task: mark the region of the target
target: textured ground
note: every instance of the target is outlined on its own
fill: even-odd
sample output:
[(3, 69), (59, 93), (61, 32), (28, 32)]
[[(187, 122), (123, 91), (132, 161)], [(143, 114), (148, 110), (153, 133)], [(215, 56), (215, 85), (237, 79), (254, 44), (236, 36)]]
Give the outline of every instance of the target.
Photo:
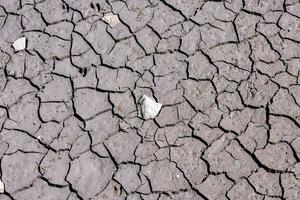
[[(0, 196), (0, 200), (124, 200), (219, 200), (223, 199), (240, 200), (300, 200), (300, 0), (294, 0), (133, 0), (0, 0), (0, 178), (5, 186), (5, 191)], [(144, 120), (141, 114), (139, 100), (144, 93), (164, 105), (155, 120)], [(12, 43), (22, 36), (27, 38), (26, 50), (15, 52)], [(111, 12), (118, 15), (119, 23), (114, 26), (103, 20), (103, 14)]]

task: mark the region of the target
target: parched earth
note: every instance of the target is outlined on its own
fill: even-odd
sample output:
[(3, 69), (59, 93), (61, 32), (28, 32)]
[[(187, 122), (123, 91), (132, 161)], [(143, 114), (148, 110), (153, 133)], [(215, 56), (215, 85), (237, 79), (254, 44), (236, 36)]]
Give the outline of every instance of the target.
[[(300, 0), (91, 0), (0, 0), (0, 179), (4, 186), (0, 200), (206, 200), (300, 200)], [(163, 105), (158, 115), (153, 119), (144, 120), (139, 101), (144, 94)], [(26, 49), (17, 51), (13, 45), (21, 37), (26, 37)]]

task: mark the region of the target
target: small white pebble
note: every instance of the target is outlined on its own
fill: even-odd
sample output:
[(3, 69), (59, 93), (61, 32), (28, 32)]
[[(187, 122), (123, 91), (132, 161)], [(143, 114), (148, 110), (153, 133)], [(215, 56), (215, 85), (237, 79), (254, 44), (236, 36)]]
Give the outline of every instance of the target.
[(0, 179), (0, 194), (3, 193), (4, 193), (4, 184)]
[(145, 95), (144, 94), (140, 100), (141, 105), (141, 109), (142, 113), (144, 119), (151, 119), (155, 118), (158, 114), (162, 106), (162, 104), (156, 102), (152, 99), (149, 97)]
[(179, 179), (180, 175), (178, 174), (177, 173), (176, 178)]
[(104, 14), (103, 18), (101, 19), (106, 22), (112, 27), (113, 27), (120, 23), (120, 21), (118, 17), (118, 15), (115, 15), (111, 12), (109, 13)]
[(18, 38), (13, 44), (13, 48), (14, 46), (15, 51), (20, 51), (25, 49), (26, 47), (26, 38), (24, 37), (20, 37), (22, 38)]

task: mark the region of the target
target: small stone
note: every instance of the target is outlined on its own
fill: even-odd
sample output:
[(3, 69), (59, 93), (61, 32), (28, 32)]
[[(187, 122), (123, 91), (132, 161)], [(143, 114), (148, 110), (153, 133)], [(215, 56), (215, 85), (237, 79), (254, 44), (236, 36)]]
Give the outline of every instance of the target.
[(25, 49), (26, 47), (26, 38), (24, 37), (22, 37), (18, 39), (13, 43), (13, 46), (15, 50), (16, 51), (20, 51)]
[(106, 22), (112, 27), (113, 27), (120, 23), (120, 21), (118, 17), (118, 15), (115, 15), (111, 12), (109, 13), (104, 14), (103, 18), (101, 19)]
[(162, 105), (162, 104), (156, 102), (149, 97), (145, 95), (144, 94), (140, 100), (141, 105), (141, 109), (142, 113), (144, 119), (152, 119), (156, 117), (161, 109)]
[(0, 179), (0, 194), (3, 193), (4, 193), (4, 184)]
[(179, 173), (178, 175), (177, 173), (176, 178), (179, 179), (180, 177)]

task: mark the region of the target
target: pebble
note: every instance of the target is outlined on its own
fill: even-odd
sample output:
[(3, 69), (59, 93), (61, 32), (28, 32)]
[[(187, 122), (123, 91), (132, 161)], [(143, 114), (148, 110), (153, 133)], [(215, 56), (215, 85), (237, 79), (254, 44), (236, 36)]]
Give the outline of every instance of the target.
[(113, 27), (120, 23), (120, 21), (118, 17), (118, 15), (114, 15), (114, 14), (110, 12), (111, 13), (108, 13), (104, 14), (103, 18), (101, 19), (106, 22), (112, 27)]
[(20, 37), (22, 38), (18, 38), (13, 44), (13, 48), (14, 46), (15, 51), (20, 51), (25, 49), (26, 47), (26, 38), (24, 37)]
[(161, 109), (162, 105), (163, 104), (158, 103), (149, 97), (145, 95), (144, 94), (140, 100), (141, 105), (141, 109), (142, 113), (144, 119), (154, 119), (158, 114)]

